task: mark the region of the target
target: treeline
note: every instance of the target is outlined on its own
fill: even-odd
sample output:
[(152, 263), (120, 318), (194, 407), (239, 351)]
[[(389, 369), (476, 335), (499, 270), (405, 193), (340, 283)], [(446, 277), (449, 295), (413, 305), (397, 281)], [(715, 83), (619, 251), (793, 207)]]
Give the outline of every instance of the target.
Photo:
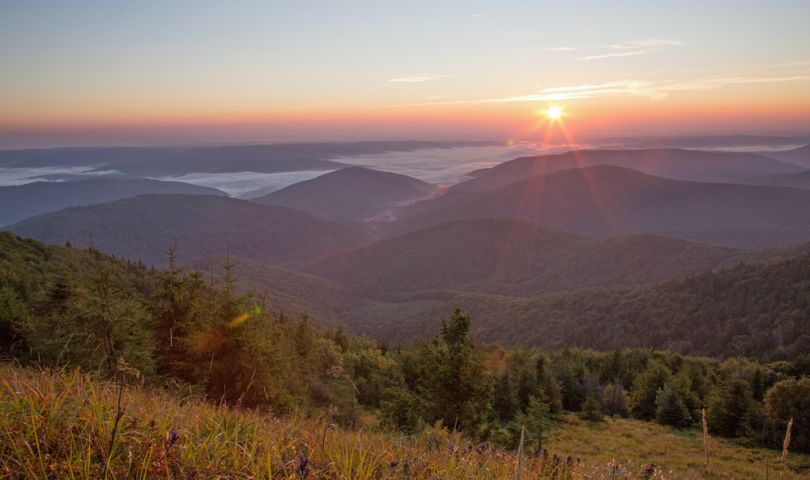
[(804, 254), (779, 261), (757, 264), (741, 264), (731, 268), (699, 274), (655, 285), (603, 288), (545, 295), (524, 299), (478, 295), (467, 295), (455, 299), (484, 323), (478, 325), (481, 338), (488, 342), (556, 348), (568, 344), (603, 350), (628, 347), (639, 347), (674, 351), (690, 355), (721, 357), (743, 356), (768, 362), (786, 360), (810, 363), (810, 256)]
[(577, 412), (589, 421), (599, 421), (605, 415), (629, 416), (686, 429), (698, 423), (705, 408), (711, 433), (741, 439), (752, 444), (779, 447), (788, 419), (794, 418), (792, 449), (810, 452), (810, 380), (806, 364), (785, 361), (763, 364), (739, 358), (722, 361), (640, 349), (599, 352), (576, 349), (554, 351), (512, 350), (475, 344), (470, 337), (471, 319), (457, 310), (442, 322), (440, 334), (430, 341), (394, 350), (369, 340), (349, 337), (340, 331), (314, 330), (305, 319), (289, 319), (265, 309), (262, 300), (238, 293), (228, 260), (221, 279), (178, 267), (171, 251), (167, 269), (158, 271), (87, 250), (47, 246), (0, 232), (0, 340), (5, 356), (43, 365), (73, 365), (122, 382), (155, 384), (235, 405), (322, 416), (340, 424), (355, 425), (376, 417), (384, 427), (412, 432), (438, 423), (506, 448), (514, 447), (523, 428), (528, 446), (541, 449), (544, 435), (563, 411)]

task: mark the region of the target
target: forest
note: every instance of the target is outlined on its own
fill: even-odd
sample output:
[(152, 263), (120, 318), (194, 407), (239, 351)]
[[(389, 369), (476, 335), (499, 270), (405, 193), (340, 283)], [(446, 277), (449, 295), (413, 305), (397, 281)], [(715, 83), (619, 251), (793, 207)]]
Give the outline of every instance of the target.
[(329, 420), (349, 428), (368, 423), (371, 417), (380, 429), (412, 433), (439, 425), (504, 449), (516, 449), (523, 431), (525, 447), (542, 451), (544, 439), (564, 413), (572, 412), (591, 423), (607, 417), (629, 417), (682, 429), (699, 426), (705, 413), (710, 434), (737, 439), (745, 445), (780, 448), (787, 424), (793, 418), (791, 450), (810, 453), (810, 365), (804, 361), (781, 360), (765, 363), (740, 357), (718, 360), (640, 348), (599, 351), (580, 349), (511, 349), (473, 342), (470, 332), (473, 320), (458, 308), (437, 319), (440, 333), (428, 341), (393, 346), (312, 325), (306, 317), (292, 318), (265, 308), (266, 301), (239, 289), (226, 256), (221, 279), (179, 267), (172, 247), (168, 252), (168, 267), (159, 270), (102, 254), (94, 250), (52, 246), (0, 232), (0, 337), (4, 356), (28, 365), (75, 368), (124, 385), (150, 386), (233, 406)]

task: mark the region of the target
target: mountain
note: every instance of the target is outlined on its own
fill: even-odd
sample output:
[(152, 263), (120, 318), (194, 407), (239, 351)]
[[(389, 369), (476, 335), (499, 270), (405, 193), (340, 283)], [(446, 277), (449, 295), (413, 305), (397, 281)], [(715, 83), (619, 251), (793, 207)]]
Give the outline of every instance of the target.
[(235, 257), (265, 263), (282, 263), (310, 261), (322, 256), (357, 247), (368, 241), (366, 236), (349, 227), (317, 218), (288, 208), (262, 205), (242, 200), (204, 195), (144, 195), (137, 197), (96, 205), (70, 208), (54, 213), (38, 215), (11, 226), (7, 230), (48, 243), (62, 244), (68, 241), (75, 246), (88, 246), (92, 243), (103, 252), (156, 265), (164, 263), (167, 249), (173, 241), (177, 242), (179, 256), (183, 259), (224, 256), (228, 250)]
[(810, 144), (801, 147), (786, 151), (768, 152), (763, 152), (762, 155), (781, 161), (795, 164), (805, 168), (810, 168)]
[(594, 166), (539, 175), (488, 191), (417, 203), (399, 213), (402, 218), (399, 231), (461, 219), (493, 217), (510, 217), (536, 222), (548, 227), (601, 237), (606, 237), (634, 233), (654, 233), (730, 247), (761, 248), (782, 246), (810, 241), (810, 191), (789, 188), (691, 182), (661, 178), (625, 168), (610, 166)]
[(120, 179), (101, 178), (66, 182), (37, 182), (16, 186), (0, 186), (0, 204), (4, 207), (0, 212), (0, 226), (10, 224), (31, 216), (60, 210), (67, 207), (102, 203), (145, 194), (190, 194), (225, 195), (225, 193), (213, 188), (204, 187), (178, 182), (172, 182), (147, 179)]
[(477, 170), (470, 173), (472, 179), (461, 183), (450, 189), (453, 194), (485, 191), (537, 175), (568, 169), (602, 165), (608, 165), (629, 168), (653, 175), (667, 178), (705, 182), (746, 183), (749, 179), (762, 176), (796, 172), (802, 170), (793, 165), (752, 153), (724, 152), (664, 148), (660, 149), (618, 150), (579, 150), (553, 155), (545, 155), (519, 158), (490, 168)]
[(602, 240), (550, 229), (525, 221), (502, 218), (488, 218), (452, 222), (430, 227), (393, 238), (386, 239), (353, 251), (326, 258), (311, 266), (307, 271), (330, 278), (364, 296), (384, 300), (406, 299), (415, 292), (438, 290), (477, 292), (517, 296), (618, 284), (649, 283), (732, 264), (754, 256), (751, 252), (702, 245), (665, 237), (650, 235), (633, 235)]
[(435, 193), (436, 187), (428, 183), (403, 175), (358, 167), (342, 168), (314, 179), (297, 183), (267, 195), (251, 199), (258, 203), (288, 207), (308, 213), (314, 216), (341, 222), (367, 221), (383, 217), (390, 208), (403, 203), (429, 198)]
[(779, 186), (806, 189), (810, 189), (810, 170), (802, 171), (803, 172), (767, 176), (756, 179), (751, 183), (760, 184), (758, 185)]
[(768, 263), (743, 265), (648, 286), (621, 286), (541, 295), (525, 298), (480, 294), (417, 295), (405, 302), (373, 302), (355, 311), (347, 320), (354, 331), (392, 342), (411, 342), (416, 334), (423, 337), (434, 334), (437, 327), (433, 319), (447, 315), (457, 306), (476, 319), (476, 339), (505, 345), (556, 348), (573, 345), (604, 350), (631, 346), (671, 350), (683, 353), (720, 357), (748, 356), (768, 360), (807, 358), (810, 351), (810, 304), (807, 293), (810, 289), (810, 254)]

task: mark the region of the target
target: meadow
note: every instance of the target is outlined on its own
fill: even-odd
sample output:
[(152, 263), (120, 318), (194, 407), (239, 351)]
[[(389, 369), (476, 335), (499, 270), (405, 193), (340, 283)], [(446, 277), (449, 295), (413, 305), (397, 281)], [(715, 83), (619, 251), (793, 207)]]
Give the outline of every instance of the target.
[(626, 419), (608, 419), (595, 425), (568, 413), (549, 433), (543, 451), (507, 452), (484, 443), (473, 444), (461, 434), (436, 425), (413, 435), (386, 432), (371, 425), (373, 417), (363, 418), (365, 426), (349, 429), (338, 427), (324, 418), (307, 418), (296, 414), (279, 418), (270, 412), (213, 404), (202, 400), (190, 391), (175, 386), (172, 392), (96, 380), (77, 370), (41, 370), (7, 364), (0, 366), (0, 479), (195, 478), (242, 479), (370, 479), (393, 478), (432, 479), (494, 479), (517, 478), (562, 479), (769, 478), (764, 465), (768, 464), (770, 478), (810, 478), (810, 455), (789, 454), (784, 475), (779, 470), (779, 451), (741, 447), (731, 441), (712, 438), (710, 468), (704, 468), (701, 434), (697, 431), (678, 431), (648, 422)]

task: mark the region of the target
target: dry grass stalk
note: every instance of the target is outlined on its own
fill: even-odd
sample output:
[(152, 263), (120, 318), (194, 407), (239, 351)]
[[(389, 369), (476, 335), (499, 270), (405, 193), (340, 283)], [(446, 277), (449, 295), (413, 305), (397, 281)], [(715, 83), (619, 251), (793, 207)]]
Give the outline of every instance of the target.
[(792, 417), (788, 422), (785, 437), (783, 443), (783, 448), (781, 458), (781, 465), (780, 474), (779, 478), (781, 479), (786, 469), (786, 464), (789, 446), (790, 445), (792, 428), (794, 421)]
[(517, 467), (515, 476), (515, 480), (520, 480), (521, 476), (522, 466), (522, 461), (524, 445), (524, 439), (525, 427), (521, 427), (521, 432), (519, 444), (517, 452)]
[(708, 441), (709, 441), (707, 418), (705, 409), (702, 409), (702, 421), (703, 435), (703, 439), (705, 458), (705, 466), (707, 470), (709, 467), (709, 460), (710, 454)]

